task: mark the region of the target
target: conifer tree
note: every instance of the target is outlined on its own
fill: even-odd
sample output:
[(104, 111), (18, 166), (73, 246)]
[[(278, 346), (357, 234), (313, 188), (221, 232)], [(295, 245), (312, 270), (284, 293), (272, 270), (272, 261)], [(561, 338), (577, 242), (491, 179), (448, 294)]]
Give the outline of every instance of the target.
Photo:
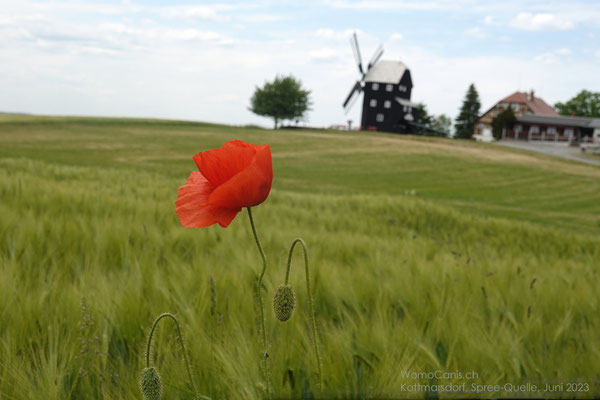
[(463, 138), (470, 139), (474, 133), (475, 122), (479, 116), (480, 108), (481, 106), (478, 94), (473, 83), (469, 87), (458, 116), (455, 122), (455, 138)]

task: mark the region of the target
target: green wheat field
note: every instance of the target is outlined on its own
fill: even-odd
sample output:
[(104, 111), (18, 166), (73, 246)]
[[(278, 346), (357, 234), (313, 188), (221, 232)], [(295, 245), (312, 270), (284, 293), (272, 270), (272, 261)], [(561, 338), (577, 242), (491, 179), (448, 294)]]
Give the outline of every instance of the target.
[[(213, 399), (260, 399), (266, 395), (259, 362), (263, 351), (256, 327), (253, 285), (262, 266), (245, 211), (227, 228), (182, 228), (173, 209), (178, 188), (195, 168), (192, 155), (236, 139), (272, 146), (274, 186), (267, 201), (252, 210), (269, 262), (265, 277), (266, 320), (273, 398), (377, 398), (572, 397), (591, 398), (600, 396), (600, 168), (488, 144), (372, 133), (299, 130), (276, 131), (178, 121), (1, 115), (0, 120), (0, 399), (140, 399), (139, 376), (143, 367), (146, 338), (155, 317), (164, 312), (176, 313), (181, 323), (199, 392)], [(270, 297), (284, 278), (288, 247), (297, 236), (308, 243), (323, 367), (324, 390), (318, 390), (301, 251), (294, 256), (290, 280), (296, 291), (297, 306), (292, 320), (280, 324), (272, 314)], [(152, 363), (161, 373), (166, 400), (194, 398), (172, 323), (165, 321), (156, 332)], [(415, 390), (416, 385), (464, 385), (464, 392)], [(216, 289), (211, 301), (211, 275)]]

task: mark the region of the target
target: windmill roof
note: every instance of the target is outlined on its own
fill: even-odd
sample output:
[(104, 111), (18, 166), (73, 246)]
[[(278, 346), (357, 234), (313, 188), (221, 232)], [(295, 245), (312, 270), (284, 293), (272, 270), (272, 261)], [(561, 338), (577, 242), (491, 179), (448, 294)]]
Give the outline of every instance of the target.
[(500, 103), (504, 102), (519, 103), (526, 104), (529, 109), (536, 115), (559, 115), (553, 108), (540, 98), (529, 94), (517, 91), (509, 96), (501, 100)]
[(405, 65), (402, 62), (398, 61), (381, 60), (371, 67), (367, 73), (364, 80), (366, 82), (372, 82), (385, 83), (398, 84), (407, 69)]

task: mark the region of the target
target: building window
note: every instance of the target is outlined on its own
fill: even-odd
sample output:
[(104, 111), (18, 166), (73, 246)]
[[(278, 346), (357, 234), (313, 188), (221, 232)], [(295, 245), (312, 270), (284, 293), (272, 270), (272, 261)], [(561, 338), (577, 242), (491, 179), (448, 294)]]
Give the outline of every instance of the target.
[(391, 101), (389, 100), (385, 100), (384, 103), (384, 108), (391, 108)]
[(515, 111), (519, 111), (520, 107), (519, 103), (512, 103), (511, 106), (514, 112)]
[(567, 128), (564, 130), (564, 134), (566, 135), (570, 135), (569, 136), (574, 134), (574, 130), (571, 128)]
[(379, 112), (376, 116), (376, 121), (379, 122), (383, 122), (384, 120), (384, 114), (380, 113)]
[(534, 125), (535, 126), (531, 126), (529, 130), (529, 133), (539, 133), (539, 127)]
[(407, 87), (403, 85), (399, 85), (399, 91), (404, 92), (408, 91), (407, 90)]
[(376, 107), (377, 105), (377, 100), (375, 99), (371, 99), (369, 105), (372, 107)]
[(550, 134), (557, 134), (557, 130), (556, 127), (548, 127), (547, 129), (547, 133)]
[(379, 84), (377, 83), (372, 83), (372, 90), (377, 91), (379, 88)]
[(522, 127), (519, 123), (519, 125), (515, 125), (514, 129), (516, 133), (517, 132), (521, 132), (522, 131)]
[(392, 92), (393, 90), (393, 85), (391, 84), (387, 84), (386, 87), (386, 91), (388, 92)]

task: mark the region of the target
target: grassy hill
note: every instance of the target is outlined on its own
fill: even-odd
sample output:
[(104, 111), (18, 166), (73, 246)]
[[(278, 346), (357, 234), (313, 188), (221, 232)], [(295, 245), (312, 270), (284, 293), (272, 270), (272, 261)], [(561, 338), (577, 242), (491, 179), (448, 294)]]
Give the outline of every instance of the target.
[[(297, 310), (291, 322), (276, 323), (267, 300), (267, 332), (270, 342), (271, 379), (276, 397), (410, 398), (426, 396), (422, 391), (409, 392), (406, 385), (464, 384), (467, 392), (481, 385), (578, 383), (589, 385), (588, 391), (562, 394), (589, 397), (600, 394), (598, 371), (600, 359), (598, 296), (600, 257), (600, 168), (541, 155), (478, 143), (358, 132), (260, 130), (181, 121), (20, 116), (0, 115), (0, 352), (0, 399), (139, 398), (138, 379), (144, 360), (145, 338), (155, 316), (164, 311), (176, 312), (182, 322), (199, 390), (212, 398), (261, 398), (264, 385), (258, 362), (261, 349), (254, 321), (252, 286), (261, 265), (246, 217), (242, 212), (229, 228), (212, 227), (196, 230), (181, 227), (173, 210), (178, 188), (195, 168), (191, 156), (234, 139), (271, 144), (275, 179), (269, 199), (253, 211), (270, 264), (264, 282), (269, 296), (283, 280), (287, 248), (295, 237), (304, 237), (309, 247), (323, 360), (324, 392), (317, 390), (301, 257), (295, 257), (290, 279), (297, 292)], [(155, 363), (162, 375), (167, 398), (193, 397), (172, 328), (166, 324), (157, 332)], [(471, 397), (537, 396), (531, 393), (486, 390)], [(409, 374), (438, 371), (462, 373), (438, 378)], [(216, 281), (216, 306), (211, 302), (210, 275)]]

